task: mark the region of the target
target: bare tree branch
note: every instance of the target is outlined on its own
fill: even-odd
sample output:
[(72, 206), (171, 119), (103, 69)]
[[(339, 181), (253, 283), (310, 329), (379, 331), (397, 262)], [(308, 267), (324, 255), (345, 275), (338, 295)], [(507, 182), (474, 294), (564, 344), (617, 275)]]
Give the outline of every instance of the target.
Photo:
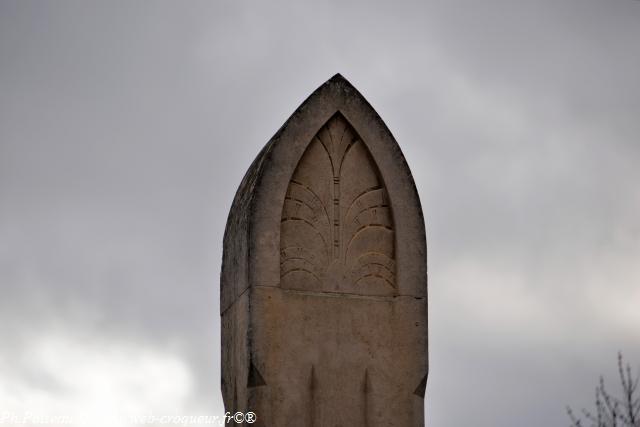
[[(591, 427), (640, 427), (640, 396), (638, 396), (638, 385), (640, 381), (640, 371), (634, 379), (630, 364), (624, 364), (622, 353), (618, 352), (618, 368), (622, 390), (622, 398), (618, 398), (609, 393), (605, 386), (604, 377), (600, 377), (598, 385), (595, 390), (595, 414), (585, 409), (582, 409), (582, 414), (585, 420), (591, 423)], [(583, 424), (583, 420), (575, 415), (571, 407), (567, 406), (566, 410), (571, 422), (571, 427), (587, 427)]]

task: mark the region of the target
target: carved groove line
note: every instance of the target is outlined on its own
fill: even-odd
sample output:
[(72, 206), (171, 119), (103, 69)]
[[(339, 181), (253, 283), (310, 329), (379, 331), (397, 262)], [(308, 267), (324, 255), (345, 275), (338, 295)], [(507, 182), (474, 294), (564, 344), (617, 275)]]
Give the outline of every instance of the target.
[(318, 196), (313, 190), (301, 183), (293, 180), (291, 180), (290, 185), (291, 187), (291, 184), (295, 184), (301, 187), (312, 195), (318, 202), (322, 208), (326, 218), (329, 223), (331, 222), (327, 211), (324, 205), (321, 200)]
[(315, 233), (320, 237), (322, 241), (326, 252), (328, 253), (328, 246), (324, 237), (322, 233), (310, 222), (309, 221), (302, 218), (290, 217), (286, 217), (288, 218), (283, 218), (281, 221), (282, 223), (287, 222), (302, 222), (307, 225), (314, 229)]

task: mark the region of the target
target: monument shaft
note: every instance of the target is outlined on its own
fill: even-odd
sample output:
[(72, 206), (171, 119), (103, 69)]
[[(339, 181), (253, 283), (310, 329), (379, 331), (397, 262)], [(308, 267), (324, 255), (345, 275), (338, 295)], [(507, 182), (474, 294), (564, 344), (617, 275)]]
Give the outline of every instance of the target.
[(424, 426), (424, 395), (428, 369), (427, 346), (427, 279), (424, 222), (417, 192), (405, 159), (389, 130), (364, 98), (342, 77), (337, 74), (309, 97), (262, 150), (243, 179), (232, 206), (225, 233), (221, 289), (222, 344), (222, 388), (227, 411), (253, 411), (257, 417), (256, 426)]

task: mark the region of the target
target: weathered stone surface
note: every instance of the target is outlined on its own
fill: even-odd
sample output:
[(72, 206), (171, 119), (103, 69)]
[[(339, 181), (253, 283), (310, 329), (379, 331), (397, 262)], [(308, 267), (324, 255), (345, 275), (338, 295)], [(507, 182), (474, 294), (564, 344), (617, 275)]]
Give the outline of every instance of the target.
[(227, 411), (254, 411), (258, 416), (257, 426), (424, 426), (423, 401), (428, 369), (427, 348), (427, 281), (424, 221), (415, 185), (401, 150), (379, 116), (359, 93), (338, 74), (321, 86), (302, 104), (263, 149), (246, 174), (235, 197), (225, 232), (221, 290), (222, 340), (222, 391)]

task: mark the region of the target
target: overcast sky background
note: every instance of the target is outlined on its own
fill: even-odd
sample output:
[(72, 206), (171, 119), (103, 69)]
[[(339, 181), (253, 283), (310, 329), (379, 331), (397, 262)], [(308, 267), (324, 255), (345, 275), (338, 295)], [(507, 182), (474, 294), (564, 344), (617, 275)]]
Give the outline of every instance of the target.
[(601, 373), (617, 391), (616, 353), (620, 349), (637, 370), (640, 365), (640, 4), (635, 0), (391, 2), (94, 2), (0, 0), (0, 412), (69, 413), (222, 414), (220, 389), (219, 276), (223, 233), (228, 210), (240, 179), (260, 149), (308, 94), (338, 71), (351, 81), (378, 111), (401, 145), (415, 178), (425, 212), (429, 253), (430, 374), (425, 401), (428, 426), (524, 427), (568, 425), (564, 405), (592, 407), (594, 388)]

